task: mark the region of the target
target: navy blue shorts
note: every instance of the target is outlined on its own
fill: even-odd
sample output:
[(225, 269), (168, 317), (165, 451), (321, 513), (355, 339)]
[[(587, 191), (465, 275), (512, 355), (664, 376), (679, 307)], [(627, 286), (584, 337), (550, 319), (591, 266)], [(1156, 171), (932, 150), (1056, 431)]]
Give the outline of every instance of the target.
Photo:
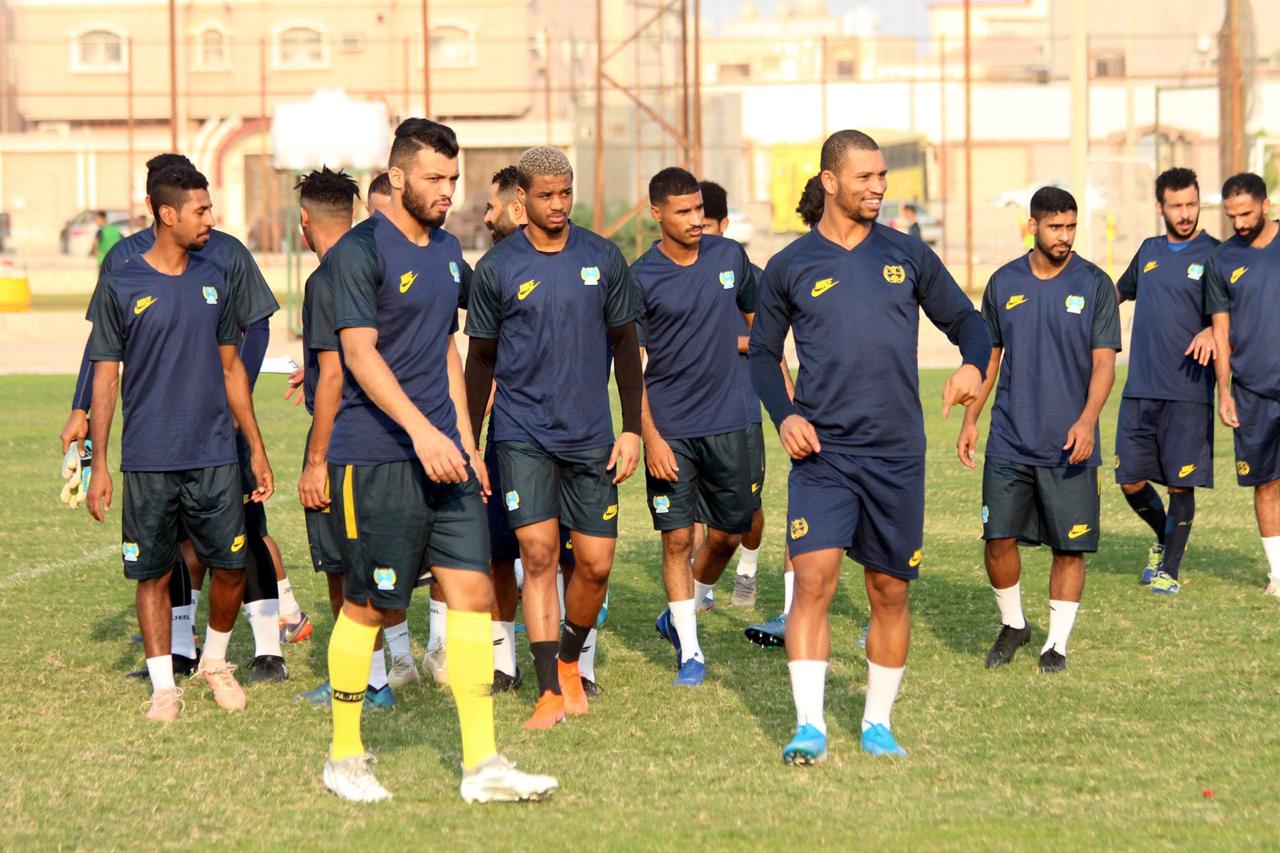
[(1123, 398), (1119, 410), (1116, 438), (1115, 479), (1118, 485), (1148, 481), (1168, 486), (1213, 488), (1213, 407), (1207, 403), (1131, 398)]
[(1099, 538), (1101, 481), (1099, 468), (1083, 466), (1037, 466), (987, 455), (984, 463), (982, 489), (983, 540), (1016, 539), (1021, 545), (1034, 546), (1045, 544), (1058, 551), (1076, 553), (1092, 553), (1097, 551)]
[[(490, 538), (491, 560), (496, 562), (513, 561), (520, 557), (518, 540), (507, 519), (507, 511), (503, 503), (503, 493), (500, 469), (497, 457), (496, 443), (492, 439), (492, 430), (485, 446), (484, 462), (489, 474), (491, 493), (486, 508)], [(574, 565), (574, 558), (569, 529), (561, 523), (560, 530), (561, 549), (560, 556), (560, 565)]]
[(826, 449), (819, 453), (793, 463), (788, 482), (788, 546), (792, 556), (830, 548), (842, 548), (850, 558), (866, 567), (907, 581), (917, 579), (922, 556), (925, 486), (925, 457), (885, 458), (854, 455)]
[(1234, 432), (1234, 441), (1238, 484), (1242, 486), (1257, 486), (1280, 479), (1280, 400), (1256, 394), (1237, 384), (1231, 388), (1240, 425)]

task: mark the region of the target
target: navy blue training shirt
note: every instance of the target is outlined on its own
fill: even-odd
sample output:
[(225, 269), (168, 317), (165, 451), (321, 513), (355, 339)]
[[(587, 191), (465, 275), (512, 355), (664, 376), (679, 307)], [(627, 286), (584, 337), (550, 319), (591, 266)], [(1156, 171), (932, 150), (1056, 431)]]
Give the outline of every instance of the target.
[[(747, 412), (749, 424), (762, 424), (762, 411), (761, 402), (754, 389), (750, 376), (748, 353), (743, 352), (739, 354), (738, 367), (738, 379), (742, 392)], [(749, 263), (757, 286), (757, 298), (760, 283), (763, 278), (763, 270), (753, 263)], [(740, 335), (749, 337), (750, 329), (743, 317), (742, 329)]]
[(749, 421), (740, 384), (738, 339), (744, 332), (745, 314), (755, 314), (757, 285), (749, 260), (739, 243), (715, 235), (702, 236), (695, 262), (681, 267), (664, 254), (656, 243), (630, 267), (643, 298), (644, 312), (639, 322), (639, 343), (647, 349), (645, 380), (650, 412), (658, 430), (664, 439), (703, 437), (745, 429)]
[(335, 324), (333, 280), (323, 259), (306, 281), (302, 310), (304, 357), (304, 381), (303, 386), (305, 403), (308, 413), (314, 413), (314, 397), (319, 378), (319, 351), (340, 351), (338, 334)]
[(1206, 314), (1230, 313), (1231, 368), (1234, 382), (1259, 395), (1280, 399), (1280, 235), (1263, 249), (1254, 249), (1235, 236), (1218, 246), (1206, 265)]
[[(451, 336), (457, 329), (457, 313), (465, 268), (459, 242), (445, 230), (432, 229), (427, 247), (416, 246), (383, 214), (378, 212), (346, 233), (324, 258), (334, 290), (334, 330), (361, 327), (378, 330), (377, 349), (405, 393), (431, 424), (461, 447), (456, 411), (450, 396), (447, 361)], [(336, 418), (328, 453), (329, 460), (338, 464), (372, 465), (417, 458), (409, 435), (369, 398), (348, 369), (344, 370), (343, 400)]]
[(547, 451), (584, 450), (614, 443), (608, 388), (608, 329), (637, 321), (644, 305), (624, 258), (614, 243), (572, 223), (565, 247), (552, 255), (535, 250), (522, 229), (494, 246), (477, 264), (470, 295), (466, 332), (470, 337), (498, 339), (495, 369), (496, 393), (492, 416), (495, 441), (532, 441)]
[[(1033, 274), (1028, 253), (994, 272), (983, 295), (982, 310), (994, 346), (1004, 349), (986, 449), (986, 455), (1032, 466), (1065, 467), (1071, 452), (1062, 449), (1070, 429), (1083, 412), (1092, 375), (1092, 350), (1121, 348), (1117, 294), (1109, 276), (1095, 265), (1073, 253), (1057, 276), (1044, 281)], [(1094, 451), (1084, 467), (1096, 467), (1100, 462), (1100, 444), (1096, 427)]]
[[(765, 270), (758, 308), (750, 339), (751, 361), (768, 359), (770, 382), (779, 371), (786, 333), (792, 330), (800, 363), (793, 409), (813, 424), (823, 446), (857, 455), (899, 458), (923, 455), (926, 445), (918, 384), (918, 335), (920, 310), (955, 343), (961, 342), (963, 360), (984, 372), (990, 357), (990, 344), (977, 311), (932, 250), (922, 242), (876, 222), (865, 239), (851, 250), (835, 244), (815, 228), (772, 257)], [(756, 388), (777, 426), (791, 411), (773, 402), (754, 369)]]
[(1209, 256), (1220, 243), (1212, 236), (1202, 232), (1191, 240), (1171, 245), (1166, 236), (1153, 237), (1144, 241), (1125, 272), (1116, 283), (1121, 299), (1136, 300), (1131, 339), (1128, 376), (1123, 397), (1207, 403), (1212, 401), (1214, 374), (1213, 366), (1204, 367), (1184, 353), (1194, 337), (1209, 323), (1204, 311), (1205, 266)]
[(138, 255), (100, 277), (88, 313), (94, 327), (88, 344), (91, 361), (123, 362), (123, 419), (120, 468), (124, 471), (179, 471), (233, 464), (237, 461), (219, 346), (236, 344), (240, 333), (223, 273), (213, 264), (191, 253), (186, 270), (175, 277), (158, 272)]

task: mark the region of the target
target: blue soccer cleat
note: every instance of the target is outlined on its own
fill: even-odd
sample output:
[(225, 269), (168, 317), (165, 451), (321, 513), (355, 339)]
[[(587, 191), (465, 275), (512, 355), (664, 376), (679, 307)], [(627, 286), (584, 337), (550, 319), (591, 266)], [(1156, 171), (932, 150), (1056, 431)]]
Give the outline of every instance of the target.
[(1171, 596), (1178, 594), (1180, 587), (1179, 581), (1163, 571), (1159, 571), (1153, 578), (1149, 587), (1150, 591), (1154, 594)]
[(597, 617), (596, 626), (597, 629), (601, 628), (605, 625), (608, 616), (609, 596), (609, 592), (606, 588), (606, 594), (600, 610)]
[(693, 657), (681, 664), (673, 683), (677, 686), (696, 686), (702, 684), (705, 679), (706, 673), (705, 663)]
[(793, 738), (784, 748), (782, 755), (784, 763), (795, 765), (813, 765), (826, 759), (826, 734), (808, 723), (798, 726)]
[(325, 707), (330, 707), (331, 703), (331, 689), (329, 681), (327, 680), (319, 686), (309, 691), (300, 694), (294, 697), (294, 701), (301, 702), (305, 702), (313, 705)]
[(662, 637), (672, 644), (675, 650), (677, 669), (680, 665), (681, 659), (681, 647), (678, 634), (671, 620), (671, 615), (668, 607), (657, 618), (655, 622), (655, 628)]
[(388, 709), (396, 707), (396, 700), (389, 683), (380, 688), (376, 689), (371, 687), (367, 687), (365, 695), (364, 704), (366, 708), (373, 708)]
[(864, 751), (874, 756), (907, 756), (908, 752), (898, 745), (890, 730), (882, 724), (875, 724), (861, 733), (861, 745)]
[(785, 638), (787, 614), (783, 613), (763, 623), (749, 625), (743, 630), (749, 641), (757, 645), (768, 648), (780, 648), (785, 646)]
[(1149, 550), (1147, 566), (1144, 568), (1140, 578), (1140, 584), (1145, 586), (1150, 584), (1163, 567), (1164, 557), (1164, 546), (1157, 543), (1151, 546)]

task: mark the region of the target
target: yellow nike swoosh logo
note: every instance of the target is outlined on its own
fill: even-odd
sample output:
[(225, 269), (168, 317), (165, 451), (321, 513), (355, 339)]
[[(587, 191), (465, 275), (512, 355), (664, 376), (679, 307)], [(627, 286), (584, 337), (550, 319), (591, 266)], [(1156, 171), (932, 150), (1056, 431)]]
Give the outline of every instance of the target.
[(1143, 273), (1147, 273), (1152, 271), (1158, 268), (1158, 261), (1152, 260), (1154, 261), (1150, 261), (1144, 266)]
[(540, 284), (540, 280), (529, 280), (519, 285), (517, 297), (519, 301), (525, 300)]
[(244, 547), (245, 541), (245, 535), (237, 535), (233, 540), (230, 550), (234, 553), (239, 551)]
[(402, 294), (408, 291), (416, 280), (417, 276), (415, 272), (410, 271), (403, 274), (400, 278), (399, 285), (399, 289)]
[(1005, 310), (1010, 310), (1013, 308), (1026, 303), (1027, 299), (1025, 295), (1019, 294), (1017, 295), (1011, 296), (1005, 305)]
[(1240, 278), (1248, 271), (1248, 267), (1241, 266), (1233, 271), (1230, 278), (1230, 283), (1233, 284), (1237, 283)]
[(813, 285), (811, 292), (811, 296), (817, 298), (838, 284), (838, 280), (831, 278), (826, 278), (818, 281)]
[(136, 316), (142, 313), (150, 307), (157, 301), (156, 297), (147, 296), (137, 300), (134, 307), (134, 312)]
[(613, 519), (618, 513), (618, 505), (609, 505), (605, 510), (602, 516), (602, 519), (607, 521)]
[(1087, 525), (1074, 525), (1069, 531), (1067, 536), (1071, 539), (1077, 539), (1085, 535), (1091, 531), (1091, 528)]
[(913, 568), (919, 566), (922, 561), (922, 552), (918, 550), (911, 556), (908, 562), (908, 565)]
[(1181, 477), (1187, 477), (1196, 470), (1197, 466), (1193, 464), (1181, 466), (1178, 476)]

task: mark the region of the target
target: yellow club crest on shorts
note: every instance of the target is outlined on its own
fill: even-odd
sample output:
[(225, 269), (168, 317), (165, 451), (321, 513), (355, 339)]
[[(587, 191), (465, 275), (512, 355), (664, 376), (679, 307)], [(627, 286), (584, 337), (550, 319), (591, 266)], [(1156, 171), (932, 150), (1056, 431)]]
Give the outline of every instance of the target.
[(1067, 533), (1069, 539), (1077, 539), (1082, 537), (1091, 532), (1092, 528), (1086, 524), (1075, 524)]
[(1243, 460), (1237, 460), (1236, 464), (1236, 468), (1238, 475), (1245, 476), (1249, 474), (1251, 469), (1247, 461)]
[(1230, 284), (1236, 284), (1241, 277), (1248, 271), (1248, 267), (1242, 266), (1237, 268), (1231, 273), (1230, 280)]
[(809, 531), (809, 525), (805, 518), (801, 517), (792, 520), (790, 524), (790, 535), (793, 540), (799, 539), (805, 536)]
[(885, 281), (891, 284), (900, 284), (906, 281), (905, 268), (901, 265), (885, 265), (883, 268), (883, 276)]
[(1193, 473), (1197, 468), (1196, 464), (1183, 465), (1179, 470), (1178, 476), (1182, 478), (1186, 477)]
[(618, 504), (612, 504), (605, 509), (602, 516), (603, 520), (608, 521), (614, 519), (618, 513)]
[(918, 567), (922, 561), (922, 549), (917, 549), (908, 560), (908, 566), (912, 568)]
[(1118, 469), (1120, 466), (1120, 458), (1118, 454), (1114, 458), (1114, 468)]
[(234, 537), (230, 549), (233, 554), (243, 549), (246, 537), (243, 533)]

